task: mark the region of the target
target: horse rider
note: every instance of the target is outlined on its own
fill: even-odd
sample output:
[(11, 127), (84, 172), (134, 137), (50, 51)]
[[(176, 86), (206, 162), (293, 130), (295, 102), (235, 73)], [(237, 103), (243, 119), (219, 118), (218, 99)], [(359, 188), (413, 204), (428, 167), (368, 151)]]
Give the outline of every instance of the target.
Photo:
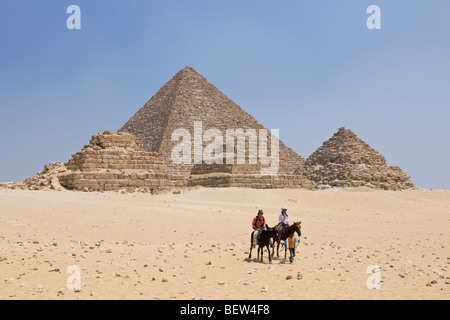
[(287, 208), (283, 207), (282, 209), (281, 207), (281, 212), (279, 216), (279, 228), (278, 230), (280, 233), (283, 232), (284, 229), (289, 226), (289, 217), (287, 213)]
[(258, 210), (257, 216), (253, 218), (252, 226), (254, 231), (253, 230), (252, 237), (252, 241), (253, 247), (255, 247), (257, 243), (257, 240), (258, 236), (263, 229), (267, 226), (263, 214), (263, 210), (259, 209), (261, 210)]

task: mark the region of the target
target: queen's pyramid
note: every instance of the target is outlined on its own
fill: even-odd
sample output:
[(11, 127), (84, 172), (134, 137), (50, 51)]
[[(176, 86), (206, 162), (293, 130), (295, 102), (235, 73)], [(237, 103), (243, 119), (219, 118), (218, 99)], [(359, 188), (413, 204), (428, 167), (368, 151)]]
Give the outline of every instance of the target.
[(342, 127), (307, 159), (303, 168), (298, 171), (315, 183), (317, 187), (368, 187), (376, 189), (395, 190), (413, 189), (416, 186), (411, 182), (409, 177), (398, 167), (387, 165), (385, 158), (350, 130)]

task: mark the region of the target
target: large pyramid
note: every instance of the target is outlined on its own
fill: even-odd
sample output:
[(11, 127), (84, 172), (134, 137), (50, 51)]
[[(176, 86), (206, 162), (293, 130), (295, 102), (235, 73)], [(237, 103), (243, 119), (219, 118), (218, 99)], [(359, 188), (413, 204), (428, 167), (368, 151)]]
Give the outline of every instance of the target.
[(362, 140), (357, 137), (352, 131), (342, 127), (307, 159), (304, 167), (296, 172), (304, 175), (314, 182), (318, 188), (335, 187), (367, 187), (386, 190), (402, 190), (415, 188), (409, 177), (398, 167), (392, 166), (388, 166), (384, 157)]
[[(157, 92), (118, 132), (128, 132), (141, 139), (147, 152), (158, 152), (164, 159), (169, 171), (174, 174), (180, 174), (186, 177), (191, 175), (194, 164), (174, 164), (171, 158), (171, 152), (178, 142), (171, 141), (172, 133), (177, 129), (186, 129), (192, 134), (194, 130), (194, 122), (201, 122), (203, 134), (207, 129), (217, 129), (225, 135), (226, 129), (251, 129), (260, 130), (265, 128), (249, 114), (231, 100), (192, 68), (186, 67), (180, 71)], [(304, 165), (304, 159), (292, 150), (279, 141), (279, 157), (283, 164), (283, 169), (292, 175), (295, 169)], [(268, 140), (270, 145), (270, 130), (268, 130)], [(192, 153), (192, 159), (196, 156)]]

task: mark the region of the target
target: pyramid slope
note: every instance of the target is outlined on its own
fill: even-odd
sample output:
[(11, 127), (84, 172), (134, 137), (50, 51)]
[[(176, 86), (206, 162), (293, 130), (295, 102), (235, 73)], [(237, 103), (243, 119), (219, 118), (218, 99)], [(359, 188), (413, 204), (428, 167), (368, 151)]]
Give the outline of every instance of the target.
[(309, 165), (326, 165), (330, 163), (343, 164), (356, 164), (379, 165), (386, 165), (385, 158), (378, 152), (372, 148), (365, 142), (359, 138), (351, 130), (341, 127), (338, 131), (309, 157), (306, 162)]
[(368, 187), (376, 189), (391, 190), (403, 190), (416, 188), (409, 178), (399, 167), (388, 166), (384, 157), (366, 143), (360, 139), (350, 130), (341, 127), (336, 134), (335, 134), (320, 147), (306, 160), (305, 166), (297, 172), (302, 174), (315, 183), (318, 188), (337, 187)]
[[(203, 132), (209, 129), (219, 129), (224, 135), (227, 129), (265, 129), (262, 125), (192, 68), (186, 67), (181, 70), (156, 93), (118, 132), (128, 132), (138, 137), (143, 141), (145, 150), (149, 152), (158, 152), (162, 155), (171, 171), (176, 171), (185, 175), (189, 175), (193, 165), (173, 165), (171, 159), (171, 151), (177, 143), (170, 140), (174, 130), (182, 128), (187, 130), (192, 134), (194, 130), (194, 121), (201, 121)], [(293, 169), (303, 166), (304, 160), (291, 149), (286, 147), (280, 140), (280, 158), (285, 160)]]

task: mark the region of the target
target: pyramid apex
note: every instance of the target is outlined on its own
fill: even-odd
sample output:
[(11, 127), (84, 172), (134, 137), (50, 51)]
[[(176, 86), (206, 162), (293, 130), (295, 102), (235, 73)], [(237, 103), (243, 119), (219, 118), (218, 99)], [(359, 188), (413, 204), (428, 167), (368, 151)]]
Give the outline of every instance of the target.
[(188, 72), (192, 71), (196, 73), (198, 72), (194, 69), (195, 68), (189, 66), (185, 66), (184, 68), (179, 71), (180, 72)]
[(340, 127), (336, 133), (335, 132), (335, 136), (357, 136), (352, 130), (348, 129), (347, 129), (344, 127)]
[(198, 73), (194, 68), (189, 66), (185, 66), (184, 68), (180, 70), (175, 74), (174, 78), (178, 78), (193, 77), (191, 76), (198, 77), (204, 77)]
[(347, 133), (345, 132), (350, 133), (354, 133), (349, 129), (347, 129), (347, 128), (343, 126), (344, 127), (341, 127), (338, 129), (338, 133)]

